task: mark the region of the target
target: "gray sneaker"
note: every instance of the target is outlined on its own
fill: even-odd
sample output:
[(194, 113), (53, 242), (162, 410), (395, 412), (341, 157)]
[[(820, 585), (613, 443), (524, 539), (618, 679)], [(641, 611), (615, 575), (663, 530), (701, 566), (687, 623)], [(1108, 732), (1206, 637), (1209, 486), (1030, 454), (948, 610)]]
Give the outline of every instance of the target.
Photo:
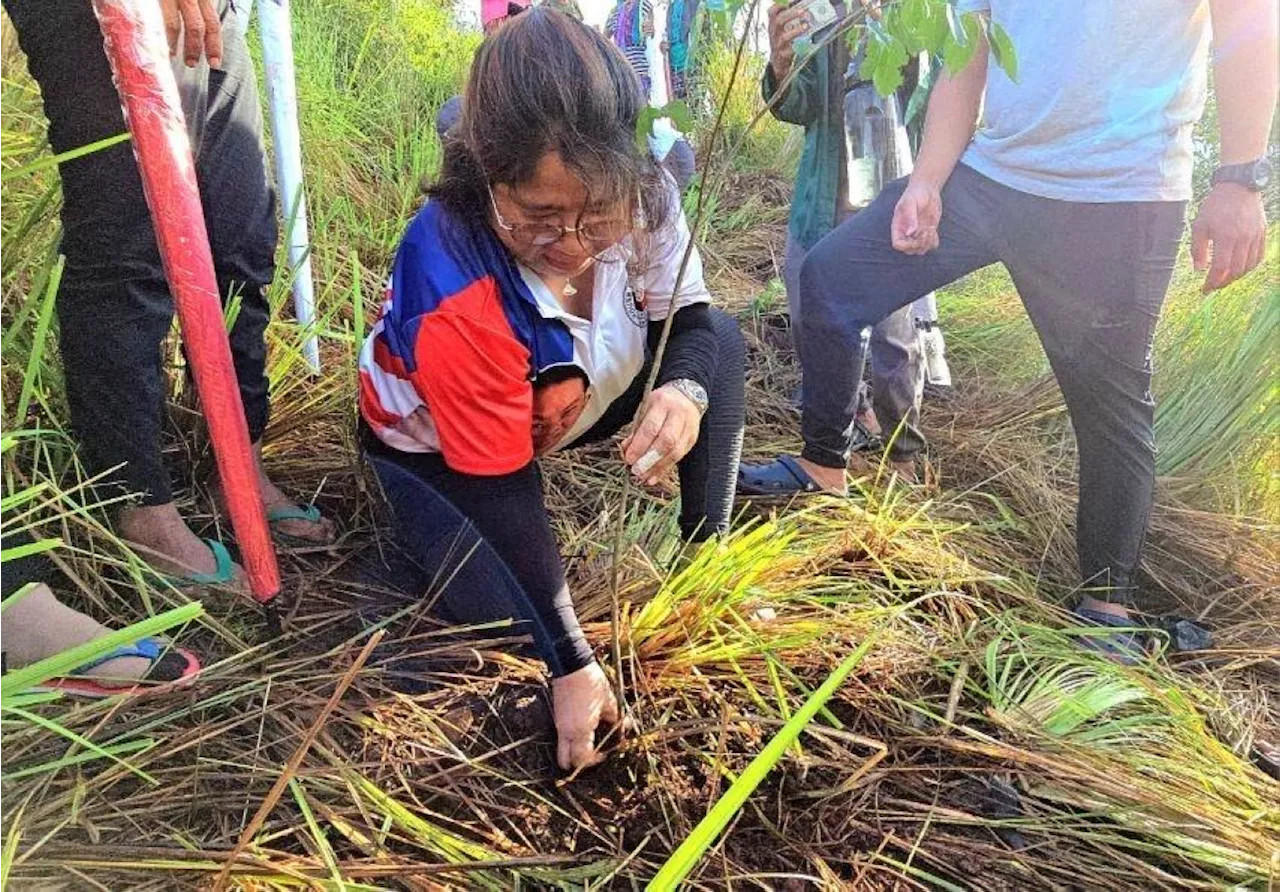
[(935, 386), (944, 387), (950, 387), (952, 383), (951, 375), (945, 354), (945, 343), (942, 330), (935, 325), (920, 329), (920, 334), (925, 360), (925, 372), (926, 382)]

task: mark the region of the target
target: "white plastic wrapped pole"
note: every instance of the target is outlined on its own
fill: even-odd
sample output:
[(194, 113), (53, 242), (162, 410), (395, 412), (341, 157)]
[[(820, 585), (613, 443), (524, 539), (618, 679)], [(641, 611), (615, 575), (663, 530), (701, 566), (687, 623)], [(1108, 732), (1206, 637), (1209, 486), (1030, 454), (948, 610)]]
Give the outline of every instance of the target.
[[(665, 55), (661, 49), (661, 44), (665, 39), (666, 4), (655, 4), (654, 10), (655, 20), (655, 36), (646, 40), (646, 56), (649, 64), (650, 76), (649, 103), (656, 108), (661, 108), (669, 102), (669, 87), (666, 76), (667, 69)], [(669, 118), (662, 118), (654, 122), (649, 141), (651, 151), (657, 161), (663, 160), (677, 139), (678, 134)]]
[(293, 273), (293, 294), (296, 319), (305, 332), (304, 355), (313, 375), (320, 372), (318, 341), (313, 328), (315, 321), (315, 301), (310, 259), (308, 221), (303, 179), (289, 0), (259, 0), (259, 20), (277, 174), (278, 197), (286, 225), (286, 244), (288, 260)]

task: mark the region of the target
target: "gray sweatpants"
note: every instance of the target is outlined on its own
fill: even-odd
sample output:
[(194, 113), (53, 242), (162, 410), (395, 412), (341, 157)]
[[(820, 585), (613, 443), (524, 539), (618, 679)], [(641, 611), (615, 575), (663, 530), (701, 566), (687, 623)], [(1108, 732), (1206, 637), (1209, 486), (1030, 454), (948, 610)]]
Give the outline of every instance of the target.
[[(1184, 223), (1185, 202), (1078, 203), (1046, 199), (1008, 188), (960, 164), (943, 189), (939, 248), (923, 256), (909, 256), (892, 248), (889, 225), (906, 180), (891, 183), (868, 208), (843, 223), (811, 249), (799, 275), (803, 292), (801, 359), (806, 385), (802, 426), (805, 458), (825, 467), (845, 467), (852, 435), (856, 395), (863, 372), (859, 333), (930, 291), (997, 261), (1005, 264), (1041, 341), (1063, 393), (1076, 438), (1079, 458), (1078, 554), (1085, 585), (1101, 587), (1100, 596), (1122, 603), (1129, 599), (1152, 504), (1155, 473), (1151, 355), (1155, 327), (1173, 270)], [(890, 427), (902, 419), (890, 415), (880, 420)]]
[[(886, 442), (892, 438), (891, 451), (894, 458), (905, 458), (915, 454), (925, 445), (915, 426), (924, 380), (924, 363), (913, 307), (905, 306), (871, 327), (870, 346), (873, 386), (871, 405), (882, 425)], [(793, 339), (799, 352), (802, 326), (800, 270), (808, 252), (788, 233), (783, 269)], [(867, 387), (860, 381), (854, 413), (867, 408)], [(909, 423), (894, 437), (897, 422), (890, 419), (908, 419)]]

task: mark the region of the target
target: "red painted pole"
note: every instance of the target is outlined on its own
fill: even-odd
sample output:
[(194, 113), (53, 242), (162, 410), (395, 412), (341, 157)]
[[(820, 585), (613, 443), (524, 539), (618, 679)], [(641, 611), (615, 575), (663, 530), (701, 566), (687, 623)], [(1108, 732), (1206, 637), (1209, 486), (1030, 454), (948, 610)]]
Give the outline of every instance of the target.
[(174, 298), (184, 341), (211, 438), (225, 498), (255, 600), (266, 603), (280, 591), (279, 573), (263, 506), (248, 432), (230, 351), (188, 137), (170, 61), (159, 4), (151, 0), (93, 0), (134, 147), (167, 278)]

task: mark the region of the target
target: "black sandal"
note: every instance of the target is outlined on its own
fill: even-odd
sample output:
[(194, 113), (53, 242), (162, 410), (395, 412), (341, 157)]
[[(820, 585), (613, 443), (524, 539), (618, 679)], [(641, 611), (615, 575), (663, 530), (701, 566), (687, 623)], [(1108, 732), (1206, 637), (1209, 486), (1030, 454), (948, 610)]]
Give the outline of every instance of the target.
[(760, 496), (784, 496), (822, 492), (821, 488), (799, 464), (792, 456), (781, 455), (775, 461), (764, 464), (754, 465), (743, 464), (738, 470), (738, 494)]
[(1150, 655), (1145, 642), (1146, 636), (1137, 620), (1129, 617), (1123, 617), (1085, 607), (1076, 606), (1071, 613), (1089, 626), (1098, 627), (1098, 633), (1081, 635), (1078, 640), (1082, 647), (1097, 652), (1122, 665), (1131, 666), (1138, 665)]

